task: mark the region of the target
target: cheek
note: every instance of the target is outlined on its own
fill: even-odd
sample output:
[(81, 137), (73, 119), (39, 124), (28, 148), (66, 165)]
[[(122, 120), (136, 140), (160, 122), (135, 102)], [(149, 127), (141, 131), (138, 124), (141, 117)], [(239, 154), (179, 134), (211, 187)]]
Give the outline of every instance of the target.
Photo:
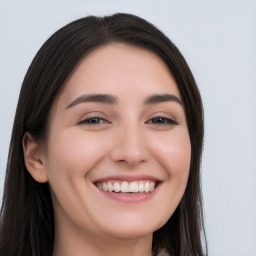
[(191, 147), (189, 135), (186, 129), (181, 129), (183, 130), (178, 130), (170, 135), (164, 135), (159, 137), (154, 143), (154, 150), (153, 148), (154, 153), (157, 157), (156, 158), (161, 164), (168, 172), (169, 177), (173, 179), (177, 178), (181, 178), (182, 180), (187, 178), (189, 172), (191, 156)]
[(66, 130), (55, 134), (54, 138), (50, 138), (48, 146), (47, 170), (49, 178), (49, 183), (52, 191), (54, 208), (57, 215), (62, 217), (63, 213), (63, 209), (69, 216), (73, 216), (78, 221), (82, 216), (84, 212), (83, 206), (89, 204), (90, 200), (83, 195), (89, 194), (92, 187), (90, 176), (89, 174), (106, 155), (106, 147), (109, 143), (102, 143), (102, 137), (95, 133), (88, 135), (82, 130), (75, 129), (73, 130), (66, 129)]
[(165, 224), (172, 215), (179, 204), (182, 197), (185, 191), (187, 184), (189, 174), (191, 155), (191, 146), (189, 137), (188, 132), (184, 131), (182, 132), (174, 133), (169, 136), (165, 136), (158, 138), (154, 144), (154, 151), (155, 159), (157, 159), (159, 164), (164, 168), (166, 175), (166, 179), (162, 186), (162, 190), (165, 196), (158, 197), (158, 201), (160, 205), (157, 210), (156, 214), (158, 214), (158, 216), (161, 211), (161, 221), (159, 227)]
[(49, 171), (53, 173), (54, 172), (75, 176), (77, 175), (81, 176), (85, 176), (102, 158), (104, 153), (104, 149), (102, 146), (101, 139), (94, 136), (88, 136), (82, 131), (77, 131), (75, 132), (67, 130), (66, 132), (63, 132), (56, 137), (54, 139), (52, 144), (50, 144), (49, 157)]

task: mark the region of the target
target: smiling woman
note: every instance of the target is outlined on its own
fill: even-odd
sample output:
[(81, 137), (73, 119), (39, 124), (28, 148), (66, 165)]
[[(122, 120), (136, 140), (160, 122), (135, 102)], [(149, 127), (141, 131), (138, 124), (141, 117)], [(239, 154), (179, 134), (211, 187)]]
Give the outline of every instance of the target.
[(117, 14), (101, 18), (91, 16), (72, 22), (55, 33), (42, 47), (34, 59), (23, 82), (17, 109), (10, 148), (1, 216), (0, 243), (0, 254), (4, 256), (34, 255), (74, 256), (91, 255), (99, 256), (104, 255), (141, 256), (167, 254), (171, 256), (204, 255), (201, 242), (201, 236), (204, 232), (203, 227), (200, 185), (200, 164), (203, 136), (203, 116), (200, 95), (192, 75), (184, 59), (172, 42), (153, 26), (141, 18), (127, 14)]

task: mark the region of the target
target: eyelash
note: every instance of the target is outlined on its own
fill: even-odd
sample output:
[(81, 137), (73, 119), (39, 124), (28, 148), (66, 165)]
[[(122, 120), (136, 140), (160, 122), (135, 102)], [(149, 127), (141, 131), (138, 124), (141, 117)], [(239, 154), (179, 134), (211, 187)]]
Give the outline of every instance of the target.
[(78, 125), (80, 124), (91, 125), (98, 125), (104, 123), (111, 123), (105, 119), (101, 117), (93, 116), (95, 117), (91, 117), (86, 119), (79, 122)]
[[(146, 121), (146, 124), (166, 125), (179, 125), (177, 124), (179, 123), (172, 119), (160, 116), (158, 116)], [(107, 120), (101, 117), (94, 116), (96, 117), (91, 117), (86, 119), (79, 122), (78, 125), (82, 124), (89, 125), (98, 125), (104, 123), (112, 123)]]
[(177, 124), (179, 123), (174, 120), (166, 117), (158, 116), (156, 117), (155, 117), (147, 121), (146, 123), (152, 124), (163, 125), (179, 125)]

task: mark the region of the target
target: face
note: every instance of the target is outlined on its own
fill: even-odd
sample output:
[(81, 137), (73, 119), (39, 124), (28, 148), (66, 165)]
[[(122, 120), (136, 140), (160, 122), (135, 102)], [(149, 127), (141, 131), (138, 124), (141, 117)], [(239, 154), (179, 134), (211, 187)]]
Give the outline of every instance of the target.
[(163, 226), (173, 213), (180, 201), (186, 186), (189, 172), (191, 148), (184, 110), (178, 88), (168, 69), (161, 59), (153, 53), (147, 50), (123, 44), (113, 43), (98, 49), (89, 54), (79, 65), (66, 84), (64, 89), (52, 108), (49, 121), (49, 135), (46, 143), (44, 164), (51, 190), (56, 222), (82, 233), (93, 236), (108, 236), (126, 238), (133, 238), (146, 236)]

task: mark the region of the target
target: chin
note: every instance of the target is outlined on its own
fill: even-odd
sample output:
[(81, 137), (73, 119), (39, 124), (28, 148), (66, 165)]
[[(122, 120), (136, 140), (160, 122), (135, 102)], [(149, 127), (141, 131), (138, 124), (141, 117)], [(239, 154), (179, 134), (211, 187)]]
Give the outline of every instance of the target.
[(155, 231), (159, 229), (165, 224), (167, 220), (166, 221), (161, 220), (155, 221), (157, 220), (150, 220), (144, 216), (144, 219), (134, 218), (130, 221), (129, 220), (131, 219), (124, 220), (121, 222), (114, 222), (116, 223), (110, 226), (106, 227), (105, 228), (105, 233), (109, 234), (111, 236), (116, 238), (127, 239), (137, 239), (149, 236), (152, 236)]
[(152, 236), (154, 231), (155, 230), (147, 228), (141, 229), (134, 229), (131, 228), (127, 229), (122, 229), (108, 230), (108, 232), (107, 233), (112, 237), (120, 239), (129, 240), (136, 240), (142, 238), (149, 237), (147, 236)]

